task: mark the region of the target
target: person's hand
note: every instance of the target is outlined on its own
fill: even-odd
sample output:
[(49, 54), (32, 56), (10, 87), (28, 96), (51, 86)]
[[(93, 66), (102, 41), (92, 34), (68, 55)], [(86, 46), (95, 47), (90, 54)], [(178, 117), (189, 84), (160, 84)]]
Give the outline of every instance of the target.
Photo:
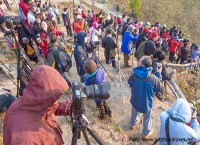
[(89, 122), (85, 115), (83, 113), (81, 117), (81, 122), (82, 126), (83, 126), (87, 127), (89, 123)]
[(196, 119), (197, 115), (197, 109), (193, 109), (192, 118), (192, 119)]
[(161, 75), (162, 69), (162, 64), (158, 63), (160, 64), (156, 67), (156, 72), (160, 73)]

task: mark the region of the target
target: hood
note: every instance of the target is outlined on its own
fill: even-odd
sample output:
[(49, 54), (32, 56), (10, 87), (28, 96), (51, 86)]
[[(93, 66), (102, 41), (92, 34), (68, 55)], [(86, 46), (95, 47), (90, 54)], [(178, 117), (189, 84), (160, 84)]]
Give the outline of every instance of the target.
[(186, 123), (189, 123), (191, 120), (191, 109), (189, 103), (188, 104), (187, 100), (180, 98), (182, 99), (177, 99), (174, 103), (172, 107), (168, 110), (168, 114), (172, 115), (173, 117), (181, 120)]
[(143, 78), (141, 79), (146, 78), (151, 74), (152, 68), (152, 67), (147, 68), (143, 66), (140, 66), (133, 69), (134, 74), (140, 78)]
[(52, 107), (57, 100), (67, 91), (68, 87), (67, 83), (66, 82), (59, 73), (58, 71), (57, 71), (52, 67), (45, 65), (41, 65), (39, 66), (38, 66), (32, 71), (29, 82), (27, 86), (24, 90), (23, 92), (23, 96), (20, 99), (20, 106), (25, 110), (29, 110), (39, 112), (43, 112), (47, 110), (48, 108)]
[(85, 41), (84, 40), (87, 35), (87, 33), (85, 32), (79, 32), (77, 35), (77, 43), (81, 45), (84, 45), (85, 43)]
[(103, 72), (102, 68), (98, 68), (96, 75), (96, 83), (99, 83), (103, 81), (104, 79), (104, 70)]

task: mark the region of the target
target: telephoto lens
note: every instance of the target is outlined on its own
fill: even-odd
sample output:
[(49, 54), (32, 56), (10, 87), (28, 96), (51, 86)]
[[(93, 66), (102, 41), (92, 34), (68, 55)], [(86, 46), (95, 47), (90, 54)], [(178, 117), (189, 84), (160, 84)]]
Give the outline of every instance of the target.
[(87, 98), (90, 99), (94, 99), (107, 100), (110, 96), (109, 91), (111, 88), (111, 86), (109, 82), (103, 82), (103, 83), (91, 85), (90, 86), (86, 86), (86, 90), (85, 88)]

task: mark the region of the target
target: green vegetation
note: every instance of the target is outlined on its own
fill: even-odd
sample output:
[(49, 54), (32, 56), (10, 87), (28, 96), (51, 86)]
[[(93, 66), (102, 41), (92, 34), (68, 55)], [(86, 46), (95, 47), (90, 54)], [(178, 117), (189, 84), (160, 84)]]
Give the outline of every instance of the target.
[(129, 5), (132, 11), (134, 11), (134, 15), (137, 17), (140, 17), (142, 13), (141, 14), (142, 0), (129, 0)]

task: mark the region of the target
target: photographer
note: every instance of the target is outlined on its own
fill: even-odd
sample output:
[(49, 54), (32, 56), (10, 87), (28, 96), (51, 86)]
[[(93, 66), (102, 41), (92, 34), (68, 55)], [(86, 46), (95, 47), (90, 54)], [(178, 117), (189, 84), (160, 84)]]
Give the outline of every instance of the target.
[(23, 47), (26, 54), (29, 58), (31, 60), (35, 62), (36, 63), (40, 62), (39, 61), (33, 46), (32, 41), (32, 34), (29, 28), (27, 27), (29, 26), (25, 26), (25, 25), (22, 21), (20, 24), (16, 25), (15, 30), (17, 31), (19, 44), (22, 46), (22, 49)]
[(99, 27), (99, 26), (97, 22), (93, 22), (92, 27), (89, 28), (89, 40), (88, 41), (89, 43), (99, 41), (99, 38), (97, 37), (99, 37), (101, 33), (99, 29), (98, 31)]
[(38, 66), (32, 71), (28, 85), (23, 91), (23, 95), (12, 104), (11, 105), (6, 114), (4, 121), (3, 131), (3, 135), (4, 145), (27, 145), (36, 144), (51, 145), (49, 144), (59, 145), (64, 144), (62, 137), (62, 132), (60, 128), (56, 119), (56, 116), (62, 116), (70, 115), (71, 106), (71, 102), (67, 101), (63, 102), (58, 102), (58, 99), (68, 90), (68, 86), (65, 80), (61, 76), (54, 68), (44, 65)]
[(70, 21), (68, 10), (67, 8), (64, 8), (62, 13), (62, 17), (64, 24), (64, 25), (66, 28), (66, 29), (68, 36), (72, 36), (71, 22)]
[(196, 45), (192, 48), (191, 53), (191, 57), (193, 60), (193, 61), (197, 62), (199, 60), (200, 54), (199, 47), (200, 46)]
[(110, 65), (108, 64), (110, 64), (110, 59), (112, 63), (112, 67), (115, 68), (116, 68), (116, 64), (115, 57), (116, 53), (115, 48), (117, 48), (117, 45), (114, 40), (112, 36), (112, 31), (111, 29), (107, 29), (107, 36), (103, 39), (102, 43), (102, 47), (106, 50), (104, 50), (104, 54), (106, 62), (106, 64)]
[(85, 32), (79, 32), (77, 35), (77, 41), (75, 45), (74, 53), (75, 63), (76, 61), (77, 72), (80, 78), (81, 83), (82, 82), (85, 82), (85, 72), (84, 68), (85, 62), (88, 57), (87, 51), (86, 40), (87, 33)]
[(69, 72), (70, 67), (71, 69), (72, 64), (70, 56), (69, 56), (63, 47), (58, 41), (56, 34), (52, 32), (50, 35), (49, 40), (50, 38), (50, 43), (48, 47), (48, 54), (47, 61), (49, 66), (51, 66), (57, 70), (64, 78), (67, 82), (69, 86), (70, 88), (71, 86), (71, 81), (68, 75), (67, 76), (67, 72)]
[(142, 33), (138, 36), (138, 38), (136, 42), (136, 52), (137, 50), (137, 49), (141, 43), (142, 42), (146, 41), (146, 39), (147, 41), (149, 36), (151, 32), (152, 31), (148, 28), (144, 28)]
[[(141, 122), (138, 116), (139, 113), (142, 113), (144, 117), (143, 118), (143, 138), (145, 139), (149, 139), (153, 134), (151, 115), (154, 97), (154, 93), (161, 92), (162, 90), (161, 82), (160, 81), (155, 75), (151, 74), (152, 72), (152, 58), (149, 56), (144, 56), (140, 58), (140, 59), (137, 67), (133, 69), (133, 74), (129, 77), (128, 81), (129, 85), (131, 88), (131, 100), (130, 100), (132, 107), (131, 118), (130, 122), (132, 130), (133, 129), (135, 129), (136, 125)], [(156, 71), (159, 73), (161, 68)]]
[[(159, 138), (161, 139), (160, 141), (160, 145), (187, 145), (188, 143), (200, 141), (200, 128), (199, 124), (196, 119), (197, 111), (194, 105), (187, 102), (187, 100), (181, 98), (181, 99), (176, 100), (171, 108), (165, 112), (162, 112), (160, 115), (161, 124), (160, 129), (160, 134)], [(187, 123), (190, 123), (190, 126), (187, 125)], [(177, 140), (172, 140), (175, 139)], [(167, 140), (168, 138), (168, 142)]]
[[(86, 85), (87, 86), (95, 84), (99, 84), (105, 81), (104, 78), (105, 78), (104, 73), (104, 71), (100, 68), (97, 67), (95, 62), (93, 60), (89, 59), (85, 62), (84, 69), (87, 74), (87, 78), (85, 83)], [(95, 99), (96, 105), (99, 111), (99, 118), (101, 119), (105, 119), (105, 115), (109, 115), (107, 116), (112, 117), (112, 113), (106, 102), (107, 101), (98, 100), (100, 99)]]
[(128, 64), (129, 58), (130, 60), (130, 55), (133, 51), (134, 47), (134, 44), (132, 43), (136, 42), (136, 41), (138, 37), (136, 33), (135, 34), (135, 30), (136, 28), (132, 25), (130, 25), (124, 35), (122, 39), (121, 51), (124, 53), (124, 63), (126, 67), (132, 67)]

